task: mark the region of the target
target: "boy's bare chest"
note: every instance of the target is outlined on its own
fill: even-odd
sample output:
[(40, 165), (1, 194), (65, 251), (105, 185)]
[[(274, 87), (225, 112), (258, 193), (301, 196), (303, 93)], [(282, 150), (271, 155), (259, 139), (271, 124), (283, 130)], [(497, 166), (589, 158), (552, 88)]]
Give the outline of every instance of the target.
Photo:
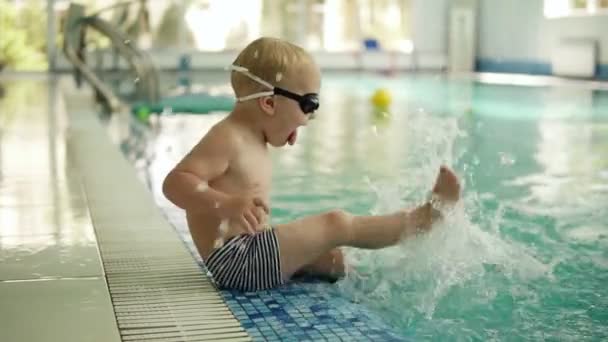
[(242, 153), (231, 162), (230, 168), (228, 174), (234, 184), (240, 186), (241, 190), (250, 191), (265, 195), (270, 189), (272, 174), (272, 162), (268, 151), (257, 151), (253, 150), (246, 153)]

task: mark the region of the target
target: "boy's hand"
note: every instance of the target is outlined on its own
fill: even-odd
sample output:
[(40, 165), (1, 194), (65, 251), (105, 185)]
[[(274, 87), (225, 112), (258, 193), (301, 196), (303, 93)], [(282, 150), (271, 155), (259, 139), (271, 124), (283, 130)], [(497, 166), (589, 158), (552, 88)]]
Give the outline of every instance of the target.
[(269, 214), (269, 209), (264, 200), (258, 197), (240, 196), (231, 196), (219, 207), (220, 215), (224, 218), (228, 219), (232, 224), (237, 223), (244, 227), (247, 232), (251, 234), (255, 234), (259, 225), (264, 222), (264, 216)]

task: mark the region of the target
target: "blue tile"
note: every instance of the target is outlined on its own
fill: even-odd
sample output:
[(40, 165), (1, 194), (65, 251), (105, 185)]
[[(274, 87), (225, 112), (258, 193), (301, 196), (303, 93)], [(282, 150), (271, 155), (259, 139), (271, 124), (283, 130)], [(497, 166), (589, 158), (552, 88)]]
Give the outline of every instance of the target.
[[(371, 311), (361, 304), (354, 303), (341, 295), (335, 290), (335, 286), (312, 279), (307, 278), (300, 281), (291, 283), (276, 289), (258, 292), (220, 291), (226, 303), (245, 329), (255, 341), (317, 341), (326, 339), (351, 341), (355, 340), (402, 341), (407, 339), (401, 337), (387, 324)], [(191, 252), (196, 255), (195, 246), (184, 237), (189, 233), (187, 229), (174, 224), (176, 229)], [(181, 221), (183, 215), (173, 215), (167, 214), (172, 223)], [(198, 259), (204, 272), (204, 265)], [(607, 71), (608, 67), (601, 70)]]
[(542, 75), (551, 75), (551, 64), (544, 61), (530, 60), (502, 60), (487, 58), (478, 58), (476, 61), (476, 70), (484, 72), (496, 72), (519, 73)]
[(283, 341), (290, 342), (298, 342), (298, 340), (294, 337), (286, 337), (288, 338), (284, 338)]

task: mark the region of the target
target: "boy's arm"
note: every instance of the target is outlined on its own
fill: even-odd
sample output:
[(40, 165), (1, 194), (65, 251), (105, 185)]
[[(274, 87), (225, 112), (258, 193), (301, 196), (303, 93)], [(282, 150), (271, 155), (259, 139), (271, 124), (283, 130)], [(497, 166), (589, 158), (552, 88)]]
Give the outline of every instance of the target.
[(231, 197), (227, 194), (208, 187), (208, 183), (226, 172), (235, 149), (235, 144), (229, 133), (224, 129), (213, 128), (177, 165), (166, 177), (163, 184), (163, 194), (173, 203), (184, 210), (212, 214), (220, 218), (218, 210), (213, 210), (224, 203)]
[(261, 198), (244, 195), (230, 195), (211, 188), (208, 183), (228, 171), (230, 161), (236, 152), (237, 146), (233, 133), (227, 127), (219, 128), (215, 126), (166, 177), (163, 186), (163, 191), (166, 197), (177, 206), (190, 212), (199, 212), (221, 220), (229, 219), (231, 224), (239, 224), (246, 232), (255, 233), (257, 227), (263, 220), (263, 216), (268, 214), (269, 210), (267, 205)]

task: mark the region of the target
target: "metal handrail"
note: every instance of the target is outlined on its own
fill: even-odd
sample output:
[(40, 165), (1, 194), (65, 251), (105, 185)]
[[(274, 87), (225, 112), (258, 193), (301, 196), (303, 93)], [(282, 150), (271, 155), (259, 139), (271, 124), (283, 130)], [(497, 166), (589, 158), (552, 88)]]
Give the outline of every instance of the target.
[(124, 57), (136, 74), (138, 86), (138, 95), (148, 101), (156, 102), (159, 98), (159, 88), (158, 75), (152, 62), (148, 55), (132, 46), (132, 42), (127, 36), (116, 30), (106, 21), (98, 17), (88, 17), (83, 20), (94, 29), (108, 37), (111, 41), (113, 47)]
[(64, 31), (64, 52), (66, 56), (75, 67), (75, 75), (78, 83), (81, 75), (94, 87), (97, 92), (106, 102), (112, 111), (119, 111), (125, 106), (107, 85), (102, 82), (99, 78), (84, 61), (84, 38), (85, 30), (89, 27), (108, 37), (116, 51), (123, 56), (136, 75), (136, 88), (138, 97), (150, 102), (156, 102), (159, 98), (159, 87), (158, 74), (151, 60), (148, 55), (132, 46), (131, 41), (126, 35), (114, 28), (111, 24), (97, 16), (84, 16), (84, 6), (77, 4), (71, 3), (69, 8)]
[(118, 8), (121, 8), (130, 6), (139, 2), (141, 0), (126, 0), (128, 1), (124, 1), (116, 3), (98, 10), (89, 16), (98, 16), (103, 13), (110, 10), (114, 10)]

